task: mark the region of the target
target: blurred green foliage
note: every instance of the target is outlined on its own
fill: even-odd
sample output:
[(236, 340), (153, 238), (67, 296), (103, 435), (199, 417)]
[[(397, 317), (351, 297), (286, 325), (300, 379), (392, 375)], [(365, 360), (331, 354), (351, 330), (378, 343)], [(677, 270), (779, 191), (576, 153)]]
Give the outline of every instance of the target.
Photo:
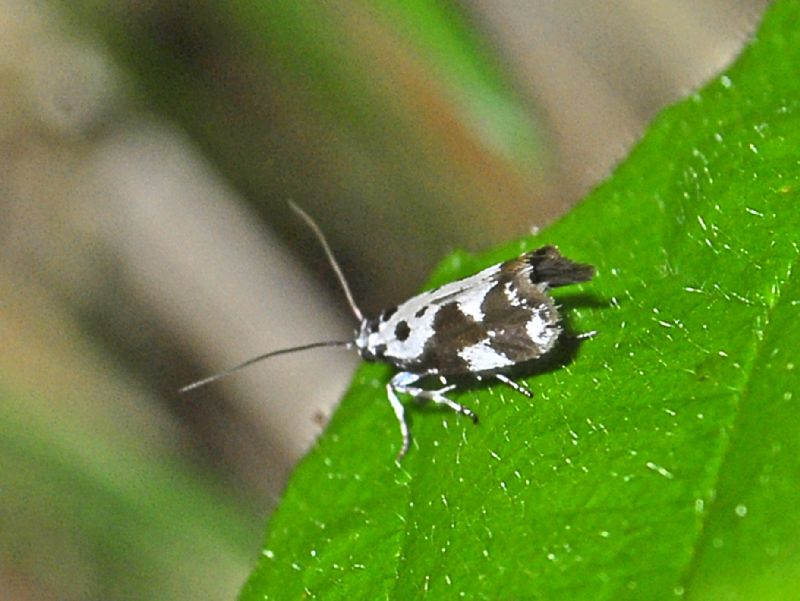
[(800, 419), (796, 343), (800, 337), (797, 233), (800, 229), (798, 155), (800, 144), (800, 4), (786, 0), (774, 3), (752, 45), (729, 71), (660, 116), (630, 158), (577, 209), (536, 238), (526, 238), (476, 258), (462, 253), (445, 262), (430, 283), (438, 284), (544, 243), (557, 243), (568, 257), (596, 263), (600, 274), (591, 284), (557, 293), (576, 331), (599, 329), (599, 336), (580, 345), (573, 362), (566, 355), (527, 382), (537, 395), (532, 402), (501, 386), (480, 387), (454, 396), (482, 416), (480, 426), (432, 408), (412, 411), (414, 445), (399, 469), (392, 461), (400, 441), (383, 389), (390, 370), (380, 365), (363, 366), (320, 443), (295, 472), (282, 503), (270, 521), (263, 554), (241, 596), (241, 600), (317, 598), (624, 599), (796, 599), (800, 572), (800, 507), (796, 501), (800, 472)]
[[(318, 216), (353, 272), (369, 278), (371, 294), (387, 296), (459, 240), (469, 239), (479, 246), (526, 225), (516, 215), (543, 191), (547, 159), (530, 107), (511, 90), (494, 54), (454, 5), (428, 2), (335, 3), (247, 0), (228, 2), (121, 3), (114, 0), (59, 2), (69, 35), (101, 41), (124, 71), (133, 100), (181, 126), (269, 221), (290, 235), (297, 223), (281, 224), (291, 197)], [(1, 273), (3, 342), (0, 432), (0, 569), (22, 583), (21, 589), (65, 599), (221, 599), (240, 583), (230, 583), (253, 559), (255, 513), (239, 491), (230, 490), (185, 457), (189, 436), (169, 420), (163, 389), (168, 376), (153, 384), (145, 361), (164, 349), (120, 343), (115, 336), (131, 327), (118, 307), (92, 312), (103, 300), (84, 298), (80, 283), (74, 283), (75, 298), (66, 298), (60, 287), (11, 279)], [(100, 252), (116, 293), (114, 278), (124, 279), (110, 247)], [(137, 304), (139, 322), (170, 339), (173, 334)], [(380, 238), (385, 231), (404, 232), (395, 257), (380, 257), (394, 247)], [(136, 119), (117, 106), (110, 128), (123, 128)], [(81, 151), (109, 132), (93, 129)], [(353, 218), (359, 217), (365, 236), (352, 236)], [(376, 274), (373, 260), (395, 266)], [(70, 248), (53, 239), (53, 247), (66, 254)], [(541, 206), (541, 215), (554, 214), (554, 208)]]
[(64, 423), (39, 423), (8, 410), (14, 405), (5, 391), (0, 419), (0, 471), (3, 475), (0, 529), (9, 536), (2, 552), (5, 561), (14, 560), (22, 570), (37, 569), (39, 584), (70, 598), (98, 593), (117, 599), (169, 598), (173, 599), (220, 598), (230, 584), (229, 577), (247, 563), (248, 516), (220, 490), (215, 493), (187, 465), (147, 457), (133, 449), (120, 449), (114, 440), (102, 439), (97, 431), (67, 432)]
[[(150, 104), (180, 124), (280, 235), (291, 240), (302, 231), (285, 209), (286, 199), (293, 199), (316, 216), (354, 278), (356, 291), (367, 307), (398, 292), (398, 282), (419, 282), (438, 256), (465, 242), (481, 247), (525, 230), (520, 214), (539, 224), (559, 213), (562, 204), (547, 188), (549, 154), (540, 139), (532, 105), (514, 91), (494, 52), (455, 6), (449, 3), (381, 1), (376, 3), (239, 0), (224, 3), (188, 2), (120, 6), (107, 0), (83, 0), (66, 5), (84, 27), (88, 22), (122, 64), (127, 67)], [(385, 244), (397, 232), (403, 232), (403, 243)], [(394, 264), (391, 276), (375, 264)], [(356, 218), (360, 235), (352, 235)]]
[[(6, 303), (1, 321), (5, 334), (5, 342), (29, 360), (0, 390), (0, 543), (0, 557), (6, 576), (34, 599), (38, 589), (61, 599), (107, 598), (122, 599), (168, 598), (173, 599), (222, 598), (234, 584), (231, 580), (248, 564), (254, 512), (218, 483), (178, 456), (168, 443), (169, 429), (147, 408), (152, 399), (142, 389), (135, 397), (122, 378), (99, 354), (94, 354), (95, 366), (89, 367), (62, 353), (83, 350), (90, 362), (93, 354), (71, 323), (51, 314), (43, 325), (58, 327), (59, 339), (45, 352), (32, 353), (37, 342), (31, 331), (25, 342), (21, 342), (18, 327), (35, 316), (20, 313), (21, 304), (10, 302), (15, 295), (4, 286)], [(29, 380), (31, 370), (40, 372), (34, 383)], [(40, 333), (52, 336), (52, 331), (43, 327)]]

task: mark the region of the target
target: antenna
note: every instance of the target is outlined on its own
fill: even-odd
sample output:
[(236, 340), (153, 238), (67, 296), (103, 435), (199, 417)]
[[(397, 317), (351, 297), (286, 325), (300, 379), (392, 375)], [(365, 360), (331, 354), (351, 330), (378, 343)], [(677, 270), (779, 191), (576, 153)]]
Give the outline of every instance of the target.
[(194, 382), (179, 389), (178, 393), (184, 393), (198, 388), (223, 378), (247, 367), (253, 364), (278, 355), (287, 354), (322, 347), (346, 347), (350, 348), (354, 345), (352, 341), (326, 341), (322, 342), (317, 342), (295, 347), (281, 349), (269, 352), (250, 359), (236, 366)]
[[(355, 343), (351, 341), (324, 341), (272, 351), (247, 360), (240, 364), (197, 381), (180, 388), (178, 392), (182, 394), (221, 379), (263, 360), (276, 356), (322, 347), (338, 347), (353, 348)], [(318, 239), (342, 287), (349, 305), (358, 321), (363, 321), (363, 315), (355, 303), (347, 282), (332, 252), (324, 235), (319, 227), (308, 214), (293, 202), (289, 201), (290, 206), (310, 227)]]
[(288, 200), (289, 206), (304, 220), (314, 233), (322, 246), (328, 260), (336, 275), (343, 290), (349, 305), (356, 318), (359, 322), (363, 321), (363, 315), (354, 300), (348, 284), (332, 252), (324, 235), (319, 227), (307, 213), (292, 201)]

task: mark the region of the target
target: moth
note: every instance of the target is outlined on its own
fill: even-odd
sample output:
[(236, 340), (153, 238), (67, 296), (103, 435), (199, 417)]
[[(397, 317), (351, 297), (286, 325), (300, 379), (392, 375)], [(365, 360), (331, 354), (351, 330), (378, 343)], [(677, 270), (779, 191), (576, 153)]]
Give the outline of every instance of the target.
[[(531, 390), (504, 374), (512, 367), (541, 358), (553, 349), (562, 333), (558, 308), (548, 292), (552, 288), (588, 281), (596, 274), (593, 266), (575, 262), (565, 257), (553, 246), (545, 246), (485, 269), (475, 274), (417, 295), (398, 305), (382, 311), (377, 317), (365, 318), (355, 302), (345, 277), (322, 231), (309, 215), (291, 201), (290, 206), (308, 225), (319, 241), (359, 324), (353, 339), (342, 341), (323, 341), (272, 351), (250, 359), (236, 366), (180, 388), (181, 393), (203, 386), (263, 360), (279, 355), (323, 347), (342, 347), (357, 350), (364, 360), (388, 363), (399, 370), (386, 385), (386, 393), (399, 425), (402, 441), (397, 462), (407, 453), (411, 441), (404, 407), (397, 394), (407, 394), (419, 401), (428, 401), (445, 406), (477, 422), (477, 416), (468, 408), (450, 399), (447, 394), (457, 387), (447, 379), (462, 376), (496, 379), (528, 397), (532, 397)], [(433, 389), (422, 387), (421, 380), (432, 376), (438, 378), (441, 386)], [(579, 336), (585, 338), (595, 334), (590, 332)]]

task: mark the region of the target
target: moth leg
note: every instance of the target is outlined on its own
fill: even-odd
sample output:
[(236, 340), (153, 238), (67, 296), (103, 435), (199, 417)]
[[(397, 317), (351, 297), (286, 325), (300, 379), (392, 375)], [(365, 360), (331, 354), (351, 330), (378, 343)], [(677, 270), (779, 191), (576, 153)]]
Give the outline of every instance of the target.
[(412, 382), (419, 378), (407, 372), (400, 372), (395, 375), (386, 386), (387, 396), (397, 419), (400, 428), (402, 439), (402, 444), (401, 449), (396, 458), (397, 463), (403, 458), (409, 449), (410, 443), (410, 435), (408, 425), (405, 418), (405, 411), (403, 406), (397, 396), (395, 391), (403, 392), (406, 382)]
[(457, 413), (467, 416), (474, 423), (478, 424), (478, 416), (469, 408), (453, 401), (443, 394), (456, 387), (454, 384), (436, 391), (422, 391), (421, 398), (429, 399), (435, 403), (446, 406)]
[(513, 380), (502, 374), (495, 374), (494, 377), (499, 381), (507, 385), (512, 388), (516, 391), (520, 393), (529, 398), (533, 398), (533, 393), (523, 384), (518, 383)]
[(395, 391), (408, 394), (417, 400), (424, 401), (431, 401), (437, 404), (446, 406), (455, 412), (469, 417), (476, 424), (479, 418), (473, 411), (466, 407), (449, 399), (445, 394), (456, 388), (456, 384), (449, 384), (435, 390), (428, 390), (410, 385), (419, 380), (421, 376), (410, 374), (415, 377), (402, 380), (395, 384)]
[(578, 334), (577, 334), (573, 337), (577, 340), (582, 340), (589, 339), (595, 337), (598, 333), (598, 331), (594, 330), (591, 331)]

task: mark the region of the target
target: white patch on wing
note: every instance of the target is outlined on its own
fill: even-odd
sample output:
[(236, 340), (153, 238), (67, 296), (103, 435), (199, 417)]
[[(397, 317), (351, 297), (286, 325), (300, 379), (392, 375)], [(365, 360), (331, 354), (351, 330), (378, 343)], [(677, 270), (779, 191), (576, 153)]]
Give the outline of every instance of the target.
[[(384, 322), (379, 322), (377, 332), (371, 333), (366, 337), (366, 347), (371, 350), (381, 344), (386, 345), (385, 356), (400, 361), (412, 361), (420, 357), (428, 340), (435, 335), (433, 324), (436, 313), (443, 304), (455, 301), (463, 312), (477, 320), (484, 318), (479, 306), (489, 289), (494, 285), (500, 265), (493, 265), (471, 276), (416, 295), (400, 305), (390, 319)], [(395, 331), (397, 324), (404, 320), (409, 327), (410, 334), (405, 341), (396, 340)], [(425, 308), (424, 313), (418, 318), (417, 314)]]
[[(438, 307), (430, 306), (420, 318), (415, 315), (419, 308), (415, 306), (411, 306), (409, 302), (399, 306), (397, 312), (370, 337), (375, 339), (374, 344), (386, 344), (386, 355), (403, 361), (415, 359), (422, 354), (425, 344), (434, 334), (433, 323)], [(400, 321), (404, 321), (408, 324), (410, 333), (407, 339), (402, 341), (396, 339), (395, 332), (397, 325)]]
[(453, 295), (460, 295), (485, 283), (493, 282), (496, 275), (500, 268), (499, 264), (489, 267), (473, 275), (460, 280), (455, 281), (418, 296), (431, 295), (432, 302), (442, 302), (448, 300), (453, 300)]
[(519, 296), (517, 288), (512, 281), (510, 281), (505, 283), (504, 290), (506, 298), (511, 306), (516, 307), (522, 307), (526, 305), (526, 304), (523, 298)]
[(560, 332), (560, 328), (554, 327), (550, 327), (548, 322), (539, 311), (534, 311), (526, 324), (526, 333), (533, 343), (547, 351), (558, 336)]
[(486, 296), (496, 283), (491, 279), (479, 283), (456, 297), (457, 305), (463, 314), (470, 317), (477, 322), (481, 324), (485, 317), (481, 307)]
[(485, 371), (513, 365), (513, 361), (504, 355), (498, 352), (490, 346), (490, 340), (487, 339), (470, 346), (465, 347), (458, 352), (459, 357), (466, 362), (469, 370), (474, 372)]

